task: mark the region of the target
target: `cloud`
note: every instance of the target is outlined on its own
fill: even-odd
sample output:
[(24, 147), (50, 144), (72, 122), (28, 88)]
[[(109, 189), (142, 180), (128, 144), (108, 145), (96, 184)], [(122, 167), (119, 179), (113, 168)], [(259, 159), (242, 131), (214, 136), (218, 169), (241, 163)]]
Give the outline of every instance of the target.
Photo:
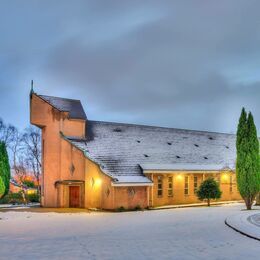
[[(136, 1), (77, 1), (73, 3), (66, 1), (61, 5), (46, 1), (23, 7), (22, 11), (15, 11), (16, 17), (10, 27), (12, 33), (0, 46), (0, 50), (9, 50), (4, 56), (2, 67), (6, 72), (4, 77), (0, 77), (0, 82), (7, 82), (11, 76), (13, 86), (29, 81), (31, 76), (35, 79), (38, 91), (52, 95), (80, 98), (90, 118), (95, 119), (148, 124), (217, 131), (234, 132), (242, 105), (253, 111), (256, 122), (260, 128), (260, 106), (258, 101), (260, 96), (260, 77), (258, 72), (260, 56), (260, 21), (258, 11), (260, 7), (259, 1), (250, 1), (234, 0), (213, 2), (200, 0), (201, 1), (151, 1), (147, 3)], [(12, 77), (15, 73), (13, 67), (17, 72), (17, 80)], [(3, 19), (8, 23), (8, 18), (5, 14)]]

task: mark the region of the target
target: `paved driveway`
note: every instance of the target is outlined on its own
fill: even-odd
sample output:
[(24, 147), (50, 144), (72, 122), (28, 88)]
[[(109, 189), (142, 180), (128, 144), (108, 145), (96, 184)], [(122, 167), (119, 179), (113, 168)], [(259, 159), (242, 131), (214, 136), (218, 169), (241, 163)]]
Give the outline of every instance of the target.
[(224, 223), (225, 218), (240, 211), (243, 204), (208, 207), (177, 209), (139, 212), (117, 213), (43, 213), (21, 212), (8, 212), (0, 213), (0, 259), (92, 259), (221, 259), (259, 259), (260, 253), (260, 242), (241, 235), (228, 227)]

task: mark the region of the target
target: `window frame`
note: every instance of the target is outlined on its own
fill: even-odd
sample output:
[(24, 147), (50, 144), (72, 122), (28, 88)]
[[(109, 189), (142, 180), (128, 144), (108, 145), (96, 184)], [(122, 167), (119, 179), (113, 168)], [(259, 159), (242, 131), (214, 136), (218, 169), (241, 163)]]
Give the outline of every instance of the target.
[[(198, 189), (198, 176), (193, 176), (193, 185), (194, 193), (195, 195)], [(195, 181), (196, 178), (196, 182)], [(196, 183), (196, 185), (194, 184)]]
[(168, 197), (173, 197), (173, 185), (174, 181), (173, 180), (173, 176), (168, 176)]
[(230, 193), (233, 193), (233, 178), (232, 174), (230, 174), (229, 179), (229, 189)]
[[(157, 178), (157, 197), (159, 198), (163, 197), (163, 176), (159, 175)], [(159, 186), (159, 185), (161, 185), (160, 189)], [(160, 193), (162, 194), (159, 194)]]
[[(190, 179), (189, 181), (190, 177), (189, 179), (190, 176), (186, 175), (185, 177), (184, 175), (184, 194), (185, 196), (189, 196), (189, 191)], [(187, 187), (186, 186), (187, 183)], [(187, 182), (186, 181), (187, 179)]]

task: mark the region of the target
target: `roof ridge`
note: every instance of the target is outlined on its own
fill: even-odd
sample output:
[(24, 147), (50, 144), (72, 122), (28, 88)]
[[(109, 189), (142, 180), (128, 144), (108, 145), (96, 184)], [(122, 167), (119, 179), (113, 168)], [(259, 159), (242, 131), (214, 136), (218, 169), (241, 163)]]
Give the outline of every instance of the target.
[(233, 136), (237, 135), (233, 133), (228, 133), (218, 132), (202, 130), (187, 129), (179, 128), (170, 127), (160, 126), (153, 125), (137, 124), (131, 123), (113, 122), (106, 121), (92, 120), (87, 120), (90, 122), (106, 124), (122, 125), (127, 126), (135, 126), (140, 127), (155, 128), (168, 129), (175, 130), (191, 132), (204, 133), (204, 134), (209, 133), (207, 134), (212, 134), (227, 135)]
[(73, 99), (60, 97), (54, 96), (44, 95), (36, 94), (39, 96), (45, 98), (43, 97), (55, 98), (64, 100), (73, 101), (77, 101), (81, 102), (81, 100), (77, 99)]

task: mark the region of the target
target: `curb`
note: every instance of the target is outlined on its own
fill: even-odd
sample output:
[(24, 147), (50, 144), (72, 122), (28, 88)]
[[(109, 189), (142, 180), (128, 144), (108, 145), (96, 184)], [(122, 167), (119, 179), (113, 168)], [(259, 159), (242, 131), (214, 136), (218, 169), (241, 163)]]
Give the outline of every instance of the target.
[(228, 227), (241, 234), (245, 236), (255, 240), (260, 241), (260, 238), (258, 238), (242, 231), (234, 227), (227, 222), (227, 218), (225, 221), (225, 223)]

